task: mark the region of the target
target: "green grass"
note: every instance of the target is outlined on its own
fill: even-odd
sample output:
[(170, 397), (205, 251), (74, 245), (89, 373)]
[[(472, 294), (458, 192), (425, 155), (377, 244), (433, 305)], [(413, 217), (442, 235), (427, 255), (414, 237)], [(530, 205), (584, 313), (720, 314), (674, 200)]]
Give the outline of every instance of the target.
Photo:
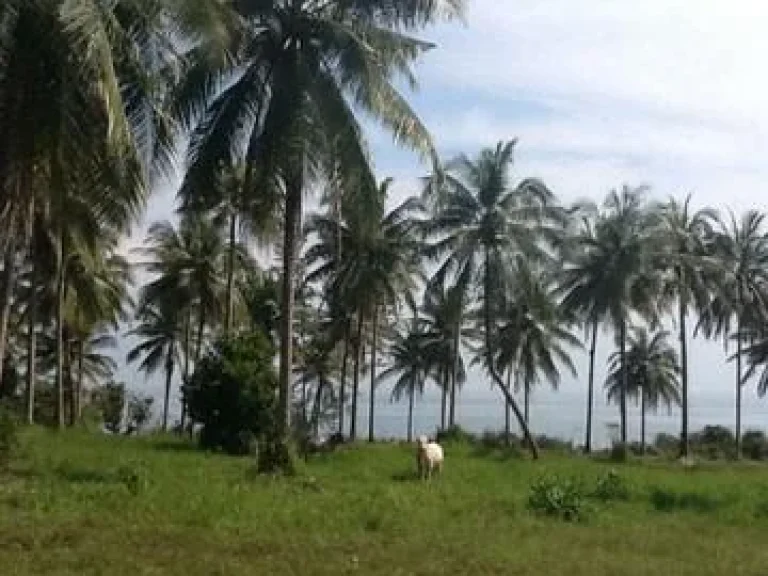
[(0, 481), (0, 572), (4, 575), (54, 574), (59, 575), (340, 575), (505, 574), (530, 575), (765, 575), (768, 564), (768, 468), (757, 465), (710, 465), (687, 471), (670, 462), (632, 463), (615, 467), (630, 486), (629, 500), (589, 499), (590, 513), (586, 523), (570, 523), (537, 515), (526, 508), (531, 485), (544, 475), (576, 479), (592, 489), (613, 465), (572, 457), (547, 455), (539, 462), (474, 454), (471, 447), (447, 445), (445, 475), (429, 484), (413, 480), (414, 457), (410, 447), (394, 445), (366, 447), (315, 457), (298, 478), (278, 480), (254, 477), (252, 461), (200, 453), (177, 440), (165, 438), (134, 439), (93, 436), (83, 432), (54, 433), (36, 430), (25, 432), (22, 457)]

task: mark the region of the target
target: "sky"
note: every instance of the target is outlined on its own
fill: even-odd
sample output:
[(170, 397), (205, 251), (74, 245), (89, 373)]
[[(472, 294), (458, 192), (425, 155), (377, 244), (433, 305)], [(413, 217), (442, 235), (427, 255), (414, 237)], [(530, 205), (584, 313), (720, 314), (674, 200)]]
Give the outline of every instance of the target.
[[(764, 56), (768, 51), (764, 24), (768, 19), (768, 3), (745, 0), (647, 0), (640, 2), (606, 0), (470, 0), (466, 22), (443, 25), (420, 34), (438, 45), (417, 67), (420, 89), (408, 98), (433, 135), (443, 157), (462, 152), (471, 155), (502, 140), (517, 138), (515, 173), (518, 177), (539, 176), (565, 203), (581, 198), (602, 199), (609, 190), (625, 184), (651, 186), (651, 194), (659, 198), (693, 196), (693, 204), (740, 212), (751, 208), (766, 209), (763, 189), (768, 182), (768, 76), (764, 70)], [(691, 347), (692, 400), (704, 395), (732, 403), (734, 366), (726, 363), (722, 344), (695, 341)], [(396, 194), (401, 197), (416, 191), (414, 179), (429, 169), (410, 153), (395, 148), (387, 135), (374, 127), (369, 132), (378, 175), (396, 177)], [(146, 220), (129, 241), (130, 247), (139, 244), (149, 222), (170, 217), (176, 183), (165, 184), (152, 199)], [(609, 333), (604, 335), (598, 361), (598, 380), (611, 345)], [(131, 384), (156, 392), (160, 383), (129, 375)], [(565, 378), (562, 387), (581, 390), (585, 377), (575, 382)], [(483, 383), (465, 393), (481, 395), (491, 394)], [(576, 358), (586, 375), (586, 359)]]

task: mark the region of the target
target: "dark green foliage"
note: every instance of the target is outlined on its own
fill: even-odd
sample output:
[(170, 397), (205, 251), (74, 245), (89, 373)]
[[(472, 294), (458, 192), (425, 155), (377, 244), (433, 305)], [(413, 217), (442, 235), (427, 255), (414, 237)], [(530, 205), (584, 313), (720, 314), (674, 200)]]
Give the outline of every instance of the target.
[(18, 434), (18, 423), (17, 416), (8, 408), (0, 404), (0, 470), (6, 468), (9, 464), (14, 455), (19, 443)]
[(187, 390), (188, 409), (191, 420), (202, 425), (200, 443), (202, 447), (210, 449), (221, 449), (231, 454), (242, 455), (252, 452), (256, 441), (271, 434), (273, 430), (277, 397), (277, 376), (273, 365), (274, 347), (262, 333), (258, 332), (219, 341), (208, 356), (203, 358), (190, 380)]
[(122, 422), (126, 396), (125, 384), (113, 382), (109, 382), (95, 394), (96, 402), (101, 410), (105, 428), (111, 432), (116, 433), (120, 431)]
[(653, 445), (656, 450), (661, 453), (672, 453), (679, 449), (679, 438), (673, 435), (664, 433), (660, 433), (656, 435)]
[(569, 522), (580, 522), (585, 520), (587, 515), (587, 509), (583, 488), (580, 483), (573, 479), (561, 479), (554, 476), (541, 478), (533, 483), (528, 501), (528, 508), (537, 513)]
[(258, 474), (267, 474), (271, 475), (280, 474), (288, 476), (293, 476), (296, 472), (295, 464), (296, 460), (295, 455), (290, 445), (271, 435), (259, 443), (258, 447), (257, 470)]
[(735, 456), (735, 437), (731, 430), (722, 426), (707, 426), (701, 431), (691, 435), (690, 442), (694, 452), (699, 456), (713, 460), (728, 459), (733, 459)]
[(453, 425), (436, 432), (436, 440), (440, 443), (452, 442), (461, 443), (470, 443), (476, 440), (475, 436), (458, 425)]
[(764, 460), (768, 458), (768, 439), (763, 431), (746, 431), (742, 438), (742, 451), (744, 456), (750, 459), (757, 460)]
[(612, 462), (619, 463), (623, 463), (627, 461), (629, 455), (629, 451), (627, 445), (621, 442), (615, 442), (611, 448), (609, 457)]
[(605, 474), (601, 475), (598, 479), (596, 487), (592, 494), (593, 497), (604, 502), (619, 500), (628, 500), (630, 496), (630, 489), (625, 479), (615, 470), (611, 470)]
[(680, 510), (686, 510), (703, 513), (711, 512), (717, 509), (722, 505), (722, 501), (708, 494), (689, 492), (677, 492), (670, 490), (656, 487), (652, 490), (650, 496), (651, 503), (656, 510), (664, 512), (672, 512)]
[(151, 419), (152, 413), (152, 406), (155, 398), (143, 396), (138, 394), (132, 394), (128, 402), (128, 423), (130, 427), (136, 430), (140, 430)]

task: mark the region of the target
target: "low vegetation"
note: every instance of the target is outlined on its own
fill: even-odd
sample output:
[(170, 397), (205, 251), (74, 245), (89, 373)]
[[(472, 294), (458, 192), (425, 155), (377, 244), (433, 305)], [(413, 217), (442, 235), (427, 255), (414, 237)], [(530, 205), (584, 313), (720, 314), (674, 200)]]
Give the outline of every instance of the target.
[[(278, 480), (254, 474), (254, 459), (206, 453), (176, 436), (133, 437), (98, 435), (76, 430), (58, 434), (39, 429), (22, 430), (19, 449), (8, 471), (0, 477), (0, 565), (13, 567), (12, 575), (152, 574), (183, 575), (238, 574), (380, 575), (403, 574), (637, 575), (650, 573), (690, 575), (763, 575), (768, 556), (762, 541), (768, 524), (766, 470), (762, 465), (705, 463), (689, 470), (670, 460), (655, 459), (618, 466), (595, 459), (544, 451), (544, 458), (535, 463), (526, 456), (492, 457), (465, 442), (445, 442), (446, 471), (431, 482), (416, 480), (413, 446), (396, 443), (338, 447), (335, 451), (312, 456), (297, 476)], [(530, 508), (531, 502), (569, 484), (557, 513), (548, 516)], [(582, 522), (564, 522), (565, 515), (582, 518)]]

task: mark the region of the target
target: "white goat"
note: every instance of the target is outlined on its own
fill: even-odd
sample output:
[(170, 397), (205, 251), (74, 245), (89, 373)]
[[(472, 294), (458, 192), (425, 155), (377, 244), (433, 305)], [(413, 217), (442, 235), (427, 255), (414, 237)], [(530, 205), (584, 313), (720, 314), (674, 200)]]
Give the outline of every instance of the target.
[(430, 478), (433, 471), (442, 472), (444, 457), (443, 448), (435, 442), (429, 442), (426, 436), (421, 435), (418, 439), (417, 444), (417, 461), (419, 478)]

